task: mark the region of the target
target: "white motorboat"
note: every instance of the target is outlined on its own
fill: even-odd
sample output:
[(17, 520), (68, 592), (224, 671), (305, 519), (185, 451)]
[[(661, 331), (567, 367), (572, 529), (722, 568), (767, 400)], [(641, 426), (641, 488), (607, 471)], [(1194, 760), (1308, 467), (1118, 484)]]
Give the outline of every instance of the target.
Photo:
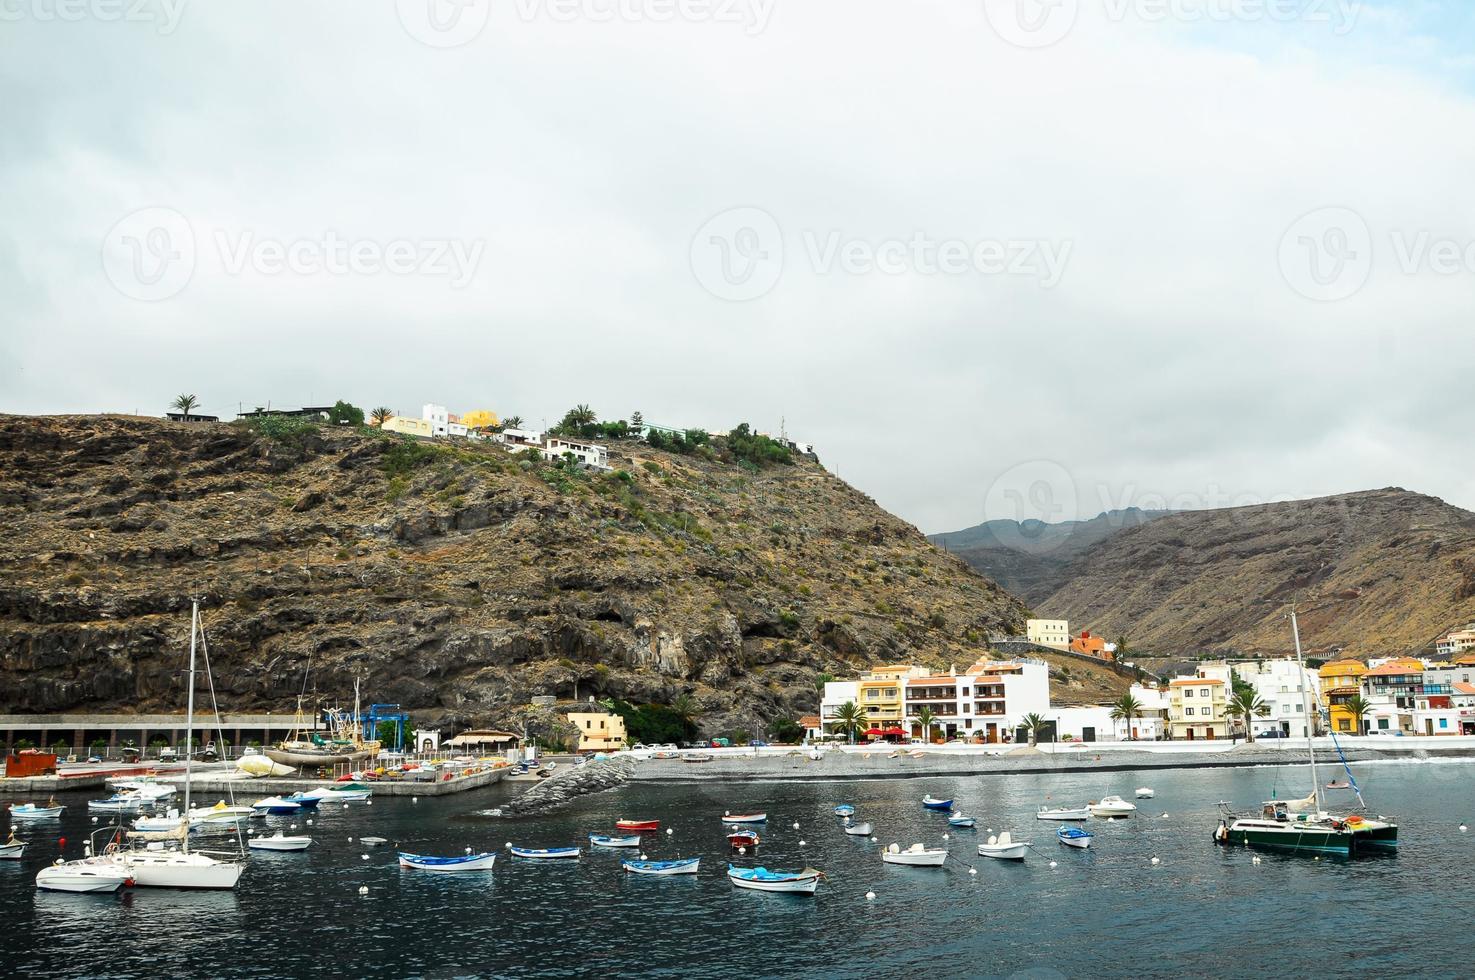
[(43, 890), (76, 893), (113, 893), (132, 882), (126, 871), (117, 868), (80, 862), (67, 862), (43, 867), (36, 876), (36, 888)]
[(728, 812), (721, 818), (724, 823), (733, 824), (747, 824), (766, 823), (767, 819), (767, 813), (732, 814)]
[(1090, 816), (1090, 810), (1086, 807), (1062, 807), (1052, 808), (1041, 805), (1036, 815), (1038, 820), (1058, 821), (1087, 820)]
[(253, 837), (247, 841), (248, 847), (255, 850), (280, 851), (300, 851), (305, 850), (311, 845), (311, 838), (306, 836), (286, 836), (279, 832), (272, 836)]
[(867, 837), (871, 836), (873, 829), (872, 823), (867, 822), (843, 827), (843, 832), (848, 835), (854, 836)]
[(1129, 816), (1137, 810), (1136, 805), (1124, 800), (1119, 796), (1112, 795), (1103, 797), (1100, 801), (1089, 803), (1088, 808), (1093, 816), (1110, 818)]
[(6, 843), (0, 845), (0, 860), (21, 860), (28, 842), (18, 840), (12, 836)]
[(1152, 799), (1155, 795), (1154, 790), (1148, 787), (1139, 787), (1135, 792), (1135, 797), (1138, 799)]
[(282, 815), (291, 815), (299, 813), (302, 808), (301, 804), (277, 796), (260, 799), (250, 807), (253, 812), (259, 814)]
[(943, 866), (948, 854), (946, 848), (929, 849), (920, 843), (916, 843), (903, 851), (897, 843), (892, 843), (882, 854), (883, 862), (900, 865), (938, 867)]
[(12, 805), (9, 811), (13, 820), (39, 820), (59, 817), (64, 809), (65, 805), (57, 805), (53, 803), (46, 806), (39, 806), (33, 803), (27, 803)]
[(161, 798), (131, 792), (129, 793), (117, 793), (109, 799), (89, 801), (87, 808), (91, 811), (106, 813), (134, 814), (153, 809)]
[(105, 783), (117, 794), (136, 794), (150, 799), (161, 800), (173, 796), (177, 791), (175, 786), (152, 779), (128, 778), (113, 779)]
[(1023, 860), (1032, 846), (1031, 842), (1017, 842), (1013, 841), (1010, 833), (1006, 831), (996, 836), (990, 836), (987, 842), (978, 845), (977, 851), (980, 856), (1005, 860)]
[[(214, 806), (191, 809), (188, 820), (190, 831), (197, 834), (210, 833), (231, 833), (242, 827), (253, 814), (251, 807), (226, 805), (223, 801)], [(139, 818), (132, 824), (135, 831), (150, 833), (165, 833), (177, 829), (183, 817), (178, 809), (171, 809), (166, 814)]]
[(300, 796), (311, 799), (315, 798), (320, 801), (325, 802), (344, 803), (365, 802), (371, 798), (371, 790), (356, 787), (352, 789), (338, 789), (331, 787), (318, 787), (302, 792)]

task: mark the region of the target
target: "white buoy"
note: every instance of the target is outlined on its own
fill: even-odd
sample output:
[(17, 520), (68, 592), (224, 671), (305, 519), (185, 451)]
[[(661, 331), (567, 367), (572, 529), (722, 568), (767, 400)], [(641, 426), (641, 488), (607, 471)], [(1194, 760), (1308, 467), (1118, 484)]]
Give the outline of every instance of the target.
[(873, 836), (869, 839), (871, 843), (877, 843), (877, 838)]
[(987, 833), (992, 834), (994, 833), (994, 828), (989, 827), (991, 828), (987, 828)]
[(94, 824), (98, 823), (99, 818), (95, 816), (91, 817), (91, 822)]
[(372, 800), (366, 800), (364, 801), (366, 806), (371, 806), (372, 804)]
[(369, 893), (369, 888), (365, 885), (358, 888), (358, 894), (361, 896), (367, 896)]
[(416, 797), (412, 797), (412, 803), (418, 803), (418, 796), (414, 796)]
[(1155, 856), (1151, 860), (1151, 864), (1155, 866), (1159, 864), (1161, 860)]
[(348, 842), (352, 843), (354, 839), (351, 835), (349, 838), (348, 836)]
[(350, 809), (350, 805), (347, 803), (343, 804), (343, 809), (346, 810)]
[(799, 840), (799, 846), (805, 846), (807, 845), (807, 841), (803, 840)]
[(969, 872), (970, 875), (976, 875), (977, 871), (976, 868), (970, 867)]
[(739, 847), (737, 852), (741, 855), (746, 854), (746, 847)]
[(1057, 862), (1052, 860), (1049, 864), (1049, 867), (1053, 869), (1057, 867)]
[(306, 822), (307, 826), (313, 826), (314, 824), (314, 820), (310, 819), (309, 818)]
[[(1467, 825), (1462, 823), (1458, 828), (1461, 833), (1464, 833), (1468, 831)], [(94, 822), (96, 822), (96, 818), (94, 818)]]
[(1257, 865), (1261, 864), (1261, 859), (1259, 855), (1255, 855), (1252, 859), (1252, 864)]
[(298, 829), (298, 825), (294, 823), (289, 825), (289, 829), (294, 831)]
[(361, 860), (365, 860), (365, 861), (369, 860), (369, 855), (367, 854), (362, 854), (361, 856)]
[(505, 847), (509, 849), (513, 846), (511, 841), (505, 843)]
[(469, 854), (473, 853), (472, 852), (472, 848), (468, 846), (464, 848), (464, 853)]
[(949, 835), (945, 833), (942, 835), (942, 839), (946, 841), (950, 839)]
[(674, 834), (674, 830), (671, 828), (667, 828), (666, 831), (667, 834), (670, 835)]
[(724, 812), (724, 816), (730, 816), (730, 810), (725, 810)]
[(796, 830), (800, 829), (800, 825), (797, 821), (792, 824), (792, 828)]
[(642, 860), (648, 860), (648, 856), (646, 853), (642, 852), (640, 856)]
[(872, 891), (868, 891), (865, 896), (866, 900), (871, 901), (875, 900), (876, 894)]

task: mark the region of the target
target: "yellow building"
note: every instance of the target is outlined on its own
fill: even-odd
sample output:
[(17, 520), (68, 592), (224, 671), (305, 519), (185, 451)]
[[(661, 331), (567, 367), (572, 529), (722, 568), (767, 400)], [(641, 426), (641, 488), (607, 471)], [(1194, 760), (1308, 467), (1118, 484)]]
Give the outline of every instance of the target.
[(1226, 711), (1228, 686), (1224, 680), (1206, 677), (1177, 678), (1170, 683), (1169, 724), (1172, 738), (1188, 740), (1226, 738), (1229, 734), (1229, 719)]
[(499, 421), (495, 413), (484, 410), (475, 410), (464, 414), (459, 417), (459, 422), (469, 429), (489, 429), (498, 425)]
[(579, 731), (578, 752), (614, 751), (624, 748), (627, 738), (625, 723), (622, 716), (597, 708), (585, 711), (569, 712), (566, 717)]
[(1338, 733), (1361, 733), (1361, 721), (1346, 706), (1350, 699), (1361, 694), (1362, 679), (1369, 669), (1361, 662), (1353, 660), (1340, 660), (1324, 664), (1318, 671), (1323, 699), (1328, 706), (1331, 730)]
[(905, 682), (908, 678), (924, 676), (928, 673), (924, 668), (913, 665), (890, 665), (874, 668), (858, 682), (858, 706), (865, 710), (868, 721), (868, 732), (879, 732), (884, 736), (893, 732), (897, 735), (903, 735)]
[(434, 429), (432, 424), (429, 420), (408, 418), (395, 416), (384, 422), (382, 426), (382, 431), (427, 438), (434, 437)]
[(1028, 619), (1026, 625), (1026, 638), (1032, 643), (1063, 650), (1069, 649), (1071, 645), (1071, 638), (1068, 620)]

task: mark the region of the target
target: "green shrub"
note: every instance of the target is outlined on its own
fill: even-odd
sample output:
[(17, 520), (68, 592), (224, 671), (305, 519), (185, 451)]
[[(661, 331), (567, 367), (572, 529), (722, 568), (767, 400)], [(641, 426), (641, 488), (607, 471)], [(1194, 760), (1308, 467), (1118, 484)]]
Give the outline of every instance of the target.
[(232, 424), (246, 429), (274, 442), (301, 446), (319, 434), (320, 424), (317, 420), (276, 415), (263, 415), (240, 420)]

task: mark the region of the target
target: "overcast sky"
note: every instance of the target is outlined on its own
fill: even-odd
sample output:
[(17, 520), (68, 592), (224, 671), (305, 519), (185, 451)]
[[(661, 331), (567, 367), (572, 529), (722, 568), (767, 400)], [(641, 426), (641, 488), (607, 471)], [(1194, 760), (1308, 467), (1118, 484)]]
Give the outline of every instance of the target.
[(166, 0), (4, 0), (0, 23), (0, 412), (163, 411), (176, 392), (197, 392), (206, 412), (346, 400), (417, 414), (425, 401), (551, 422), (575, 402), (668, 425), (725, 429), (740, 421), (814, 442), (825, 465), (930, 533), (1001, 517), (1077, 517), (1118, 506), (1211, 506), (1401, 485), (1475, 508), (1475, 180), (1475, 22), (1465, 3), (1316, 0), (1250, 0), (948, 0), (390, 0), (199, 2)]

